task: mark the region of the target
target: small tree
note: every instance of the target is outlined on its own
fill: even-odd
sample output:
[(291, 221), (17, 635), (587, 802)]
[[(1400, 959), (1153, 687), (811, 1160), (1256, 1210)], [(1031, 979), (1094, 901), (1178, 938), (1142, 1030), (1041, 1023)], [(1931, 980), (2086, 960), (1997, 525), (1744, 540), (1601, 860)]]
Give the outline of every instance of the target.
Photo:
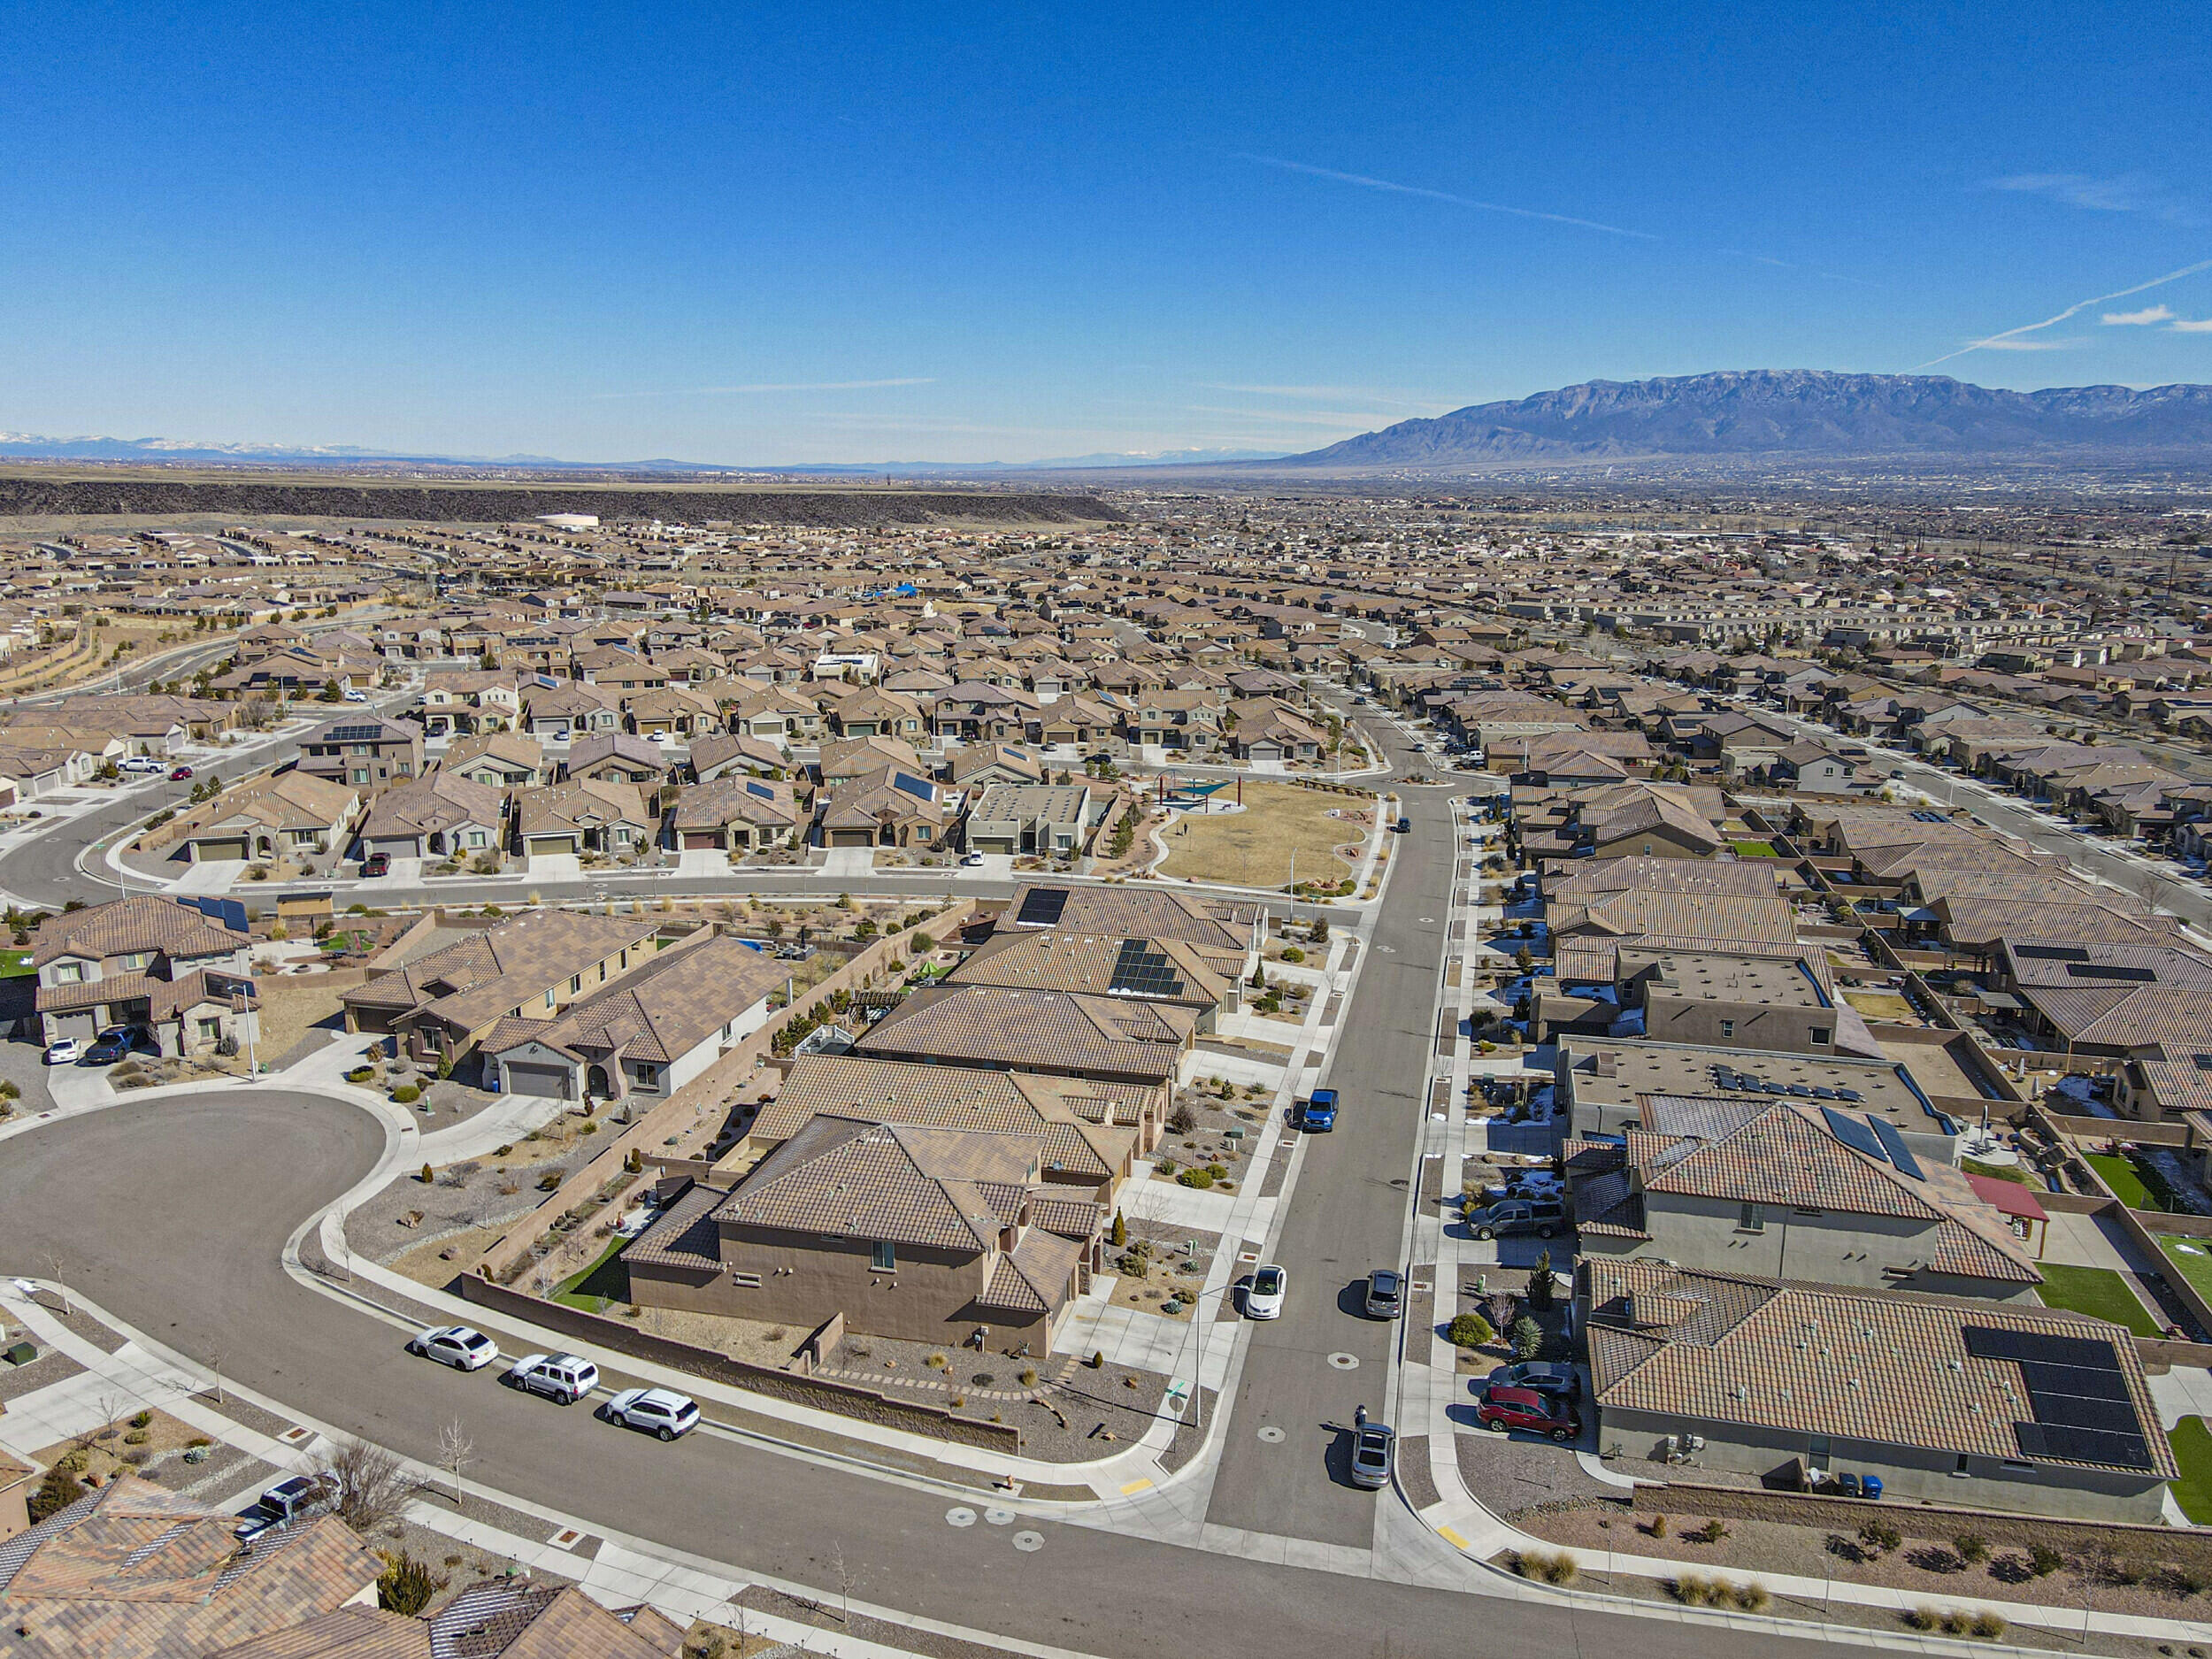
[(391, 1525), (400, 1519), (414, 1484), (397, 1455), (382, 1447), (356, 1437), (347, 1437), (338, 1442), (328, 1464), (340, 1486), (334, 1513), (352, 1530), (365, 1536)]
[(1118, 1209), (1114, 1215), (1110, 1237), (1110, 1247), (1118, 1251), (1126, 1248), (1128, 1236), (1125, 1219), (1122, 1211)]
[(440, 1430), (438, 1454), (440, 1467), (449, 1471), (454, 1479), (457, 1509), (465, 1503), (462, 1477), (463, 1471), (473, 1459), (473, 1446), (458, 1417), (445, 1424)]
[(317, 695), (317, 701), (325, 703), (334, 703), (342, 701), (342, 692), (335, 678), (327, 679)]
[(26, 1502), (28, 1520), (35, 1525), (67, 1508), (85, 1495), (87, 1489), (75, 1474), (58, 1466), (48, 1471), (39, 1486)]
[(1548, 1248), (1540, 1251), (1530, 1272), (1527, 1289), (1527, 1299), (1530, 1308), (1534, 1310), (1548, 1310), (1554, 1306), (1555, 1295), (1550, 1252)]
[(439, 1590), (449, 1581), (444, 1576), (434, 1573), (428, 1564), (405, 1553), (385, 1556), (387, 1566), (377, 1580), (378, 1602), (380, 1609), (411, 1617), (424, 1612)]
[(1543, 1341), (1543, 1333), (1540, 1326), (1532, 1315), (1523, 1314), (1512, 1325), (1510, 1334), (1516, 1359), (1533, 1360), (1540, 1351)]

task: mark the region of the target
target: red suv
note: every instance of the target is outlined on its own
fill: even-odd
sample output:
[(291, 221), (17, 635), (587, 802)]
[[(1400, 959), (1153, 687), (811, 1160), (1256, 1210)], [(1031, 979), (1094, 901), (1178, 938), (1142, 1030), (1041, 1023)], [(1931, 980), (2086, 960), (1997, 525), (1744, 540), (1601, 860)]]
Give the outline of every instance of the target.
[(1479, 1419), (1488, 1429), (1501, 1432), (1519, 1429), (1547, 1434), (1555, 1440), (1563, 1442), (1578, 1438), (1581, 1431), (1580, 1418), (1569, 1401), (1555, 1394), (1524, 1386), (1493, 1386), (1486, 1393), (1477, 1407)]

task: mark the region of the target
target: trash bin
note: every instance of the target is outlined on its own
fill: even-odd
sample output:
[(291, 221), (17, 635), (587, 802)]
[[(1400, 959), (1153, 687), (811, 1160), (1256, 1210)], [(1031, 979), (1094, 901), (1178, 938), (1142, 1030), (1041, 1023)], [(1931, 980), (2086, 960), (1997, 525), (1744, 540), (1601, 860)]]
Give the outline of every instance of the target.
[(1863, 1478), (1861, 1484), (1863, 1494), (1868, 1500), (1878, 1500), (1882, 1497), (1884, 1483), (1879, 1476), (1869, 1475)]

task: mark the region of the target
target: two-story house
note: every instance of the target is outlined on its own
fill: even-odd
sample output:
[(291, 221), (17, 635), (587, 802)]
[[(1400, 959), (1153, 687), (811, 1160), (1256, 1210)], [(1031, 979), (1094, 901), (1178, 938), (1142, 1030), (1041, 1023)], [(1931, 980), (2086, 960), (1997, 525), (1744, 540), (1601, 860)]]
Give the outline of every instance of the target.
[(250, 936), (216, 923), (196, 908), (164, 896), (138, 895), (50, 918), (39, 930), (31, 961), (39, 979), (35, 1003), (46, 1043), (70, 1038), (87, 1040), (114, 1026), (137, 1026), (152, 1033), (166, 1055), (184, 1055), (257, 1034), (257, 998), (250, 971)]
[(423, 770), (421, 731), (411, 725), (386, 721), (369, 714), (355, 712), (339, 716), (306, 734), (301, 741), (297, 770), (364, 792), (379, 790), (418, 778)]

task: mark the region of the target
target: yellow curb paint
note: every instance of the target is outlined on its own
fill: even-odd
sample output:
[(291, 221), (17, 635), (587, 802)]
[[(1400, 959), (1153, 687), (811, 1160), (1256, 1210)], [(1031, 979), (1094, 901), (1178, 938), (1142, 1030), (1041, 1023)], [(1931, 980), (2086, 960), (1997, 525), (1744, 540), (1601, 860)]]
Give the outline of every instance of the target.
[(1154, 1483), (1148, 1479), (1141, 1478), (1121, 1486), (1119, 1490), (1123, 1495), (1130, 1495), (1153, 1486)]
[(1440, 1535), (1455, 1548), (1463, 1551), (1471, 1548), (1467, 1540), (1449, 1526), (1440, 1526), (1437, 1529)]

